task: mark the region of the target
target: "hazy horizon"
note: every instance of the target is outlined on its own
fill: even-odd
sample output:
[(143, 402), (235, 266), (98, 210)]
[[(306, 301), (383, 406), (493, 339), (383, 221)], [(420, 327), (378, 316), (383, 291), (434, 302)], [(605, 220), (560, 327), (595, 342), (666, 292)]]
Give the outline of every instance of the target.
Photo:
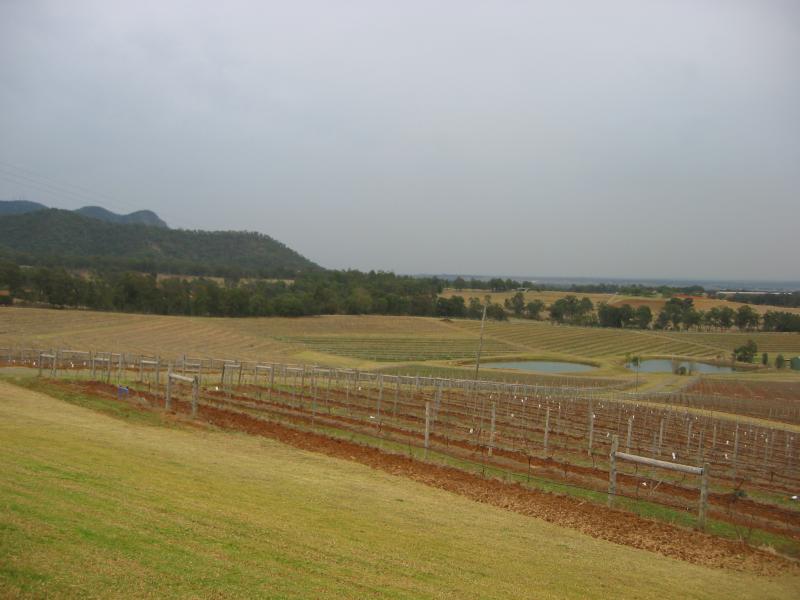
[(117, 212), (152, 209), (172, 227), (262, 231), (325, 267), (417, 273), (526, 273), (565, 278), (796, 281), (800, 275), (795, 249), (800, 211), (800, 4), (779, 0), (626, 1), (542, 3), (449, 2), (231, 3), (146, 1), (133, 4), (81, 0), (71, 3), (9, 0), (0, 8), (0, 198), (33, 200), (60, 209), (96, 204)]

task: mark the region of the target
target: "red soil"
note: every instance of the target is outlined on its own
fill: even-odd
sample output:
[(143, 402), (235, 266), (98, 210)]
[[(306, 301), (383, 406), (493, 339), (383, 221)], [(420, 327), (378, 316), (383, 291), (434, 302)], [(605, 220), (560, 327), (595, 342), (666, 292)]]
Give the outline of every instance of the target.
[[(773, 575), (790, 571), (800, 573), (800, 566), (793, 561), (740, 543), (616, 510), (570, 497), (556, 495), (493, 479), (487, 479), (452, 468), (418, 461), (404, 456), (311, 432), (300, 431), (278, 423), (263, 420), (247, 414), (201, 404), (198, 417), (200, 421), (222, 428), (271, 438), (294, 447), (364, 464), (373, 468), (467, 497), (473, 500), (544, 520), (557, 525), (574, 529), (593, 537), (657, 553), (696, 564)], [(61, 387), (116, 399), (116, 386), (99, 383), (57, 381), (52, 383)], [(184, 421), (190, 403), (174, 398), (175, 411), (166, 418)], [(144, 392), (133, 392), (131, 400), (142, 399), (155, 406), (164, 401)], [(151, 408), (139, 402), (138, 407), (145, 411)]]

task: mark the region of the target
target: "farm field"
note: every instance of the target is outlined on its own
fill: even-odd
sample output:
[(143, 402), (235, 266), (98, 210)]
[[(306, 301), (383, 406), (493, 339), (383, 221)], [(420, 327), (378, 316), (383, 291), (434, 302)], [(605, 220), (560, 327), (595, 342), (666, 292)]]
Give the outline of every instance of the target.
[[(11, 369), (47, 377), (31, 379), (115, 396), (119, 393), (114, 383), (124, 384), (138, 402), (212, 419), (232, 420), (245, 428), (263, 428), (265, 420), (318, 431), (320, 427), (335, 437), (357, 435), (361, 443), (427, 455), (429, 449), (445, 461), (469, 472), (493, 472), (529, 486), (533, 482), (561, 492), (580, 490), (583, 497), (605, 504), (610, 465), (608, 458), (614, 435), (623, 441), (626, 452), (706, 467), (711, 490), (709, 514), (718, 522), (711, 527), (736, 540), (753, 527), (766, 533), (789, 537), (773, 540), (749, 532), (746, 537), (800, 557), (800, 508), (790, 498), (800, 481), (800, 405), (777, 406), (768, 403), (769, 414), (758, 413), (759, 401), (737, 400), (729, 415), (690, 411), (682, 406), (695, 401), (695, 408), (719, 409), (704, 402), (721, 400), (715, 396), (636, 396), (607, 388), (563, 387), (563, 383), (504, 383), (459, 380), (280, 364), (232, 363), (191, 358), (171, 365), (176, 377), (166, 378), (165, 365), (131, 356), (107, 357), (66, 351), (60, 354), (55, 369), (49, 359), (34, 352), (15, 356)], [(691, 526), (697, 516), (699, 480), (636, 468), (632, 474), (619, 470), (620, 505)], [(769, 417), (770, 421), (745, 419), (732, 413)]]
[[(330, 316), (298, 318), (259, 318), (237, 319), (148, 315), (24, 308), (1, 308), (0, 313), (0, 347), (15, 345), (110, 350), (123, 349), (127, 352), (160, 353), (164, 356), (176, 356), (186, 353), (209, 357), (261, 360), (290, 360), (339, 366), (375, 367), (387, 363), (434, 361), (443, 364), (469, 362), (477, 349), (480, 326), (478, 321), (411, 317), (371, 316)], [(788, 356), (800, 354), (800, 335), (775, 333), (730, 334), (708, 333), (683, 333), (554, 326), (544, 322), (516, 320), (508, 322), (490, 322), (486, 324), (484, 357), (560, 358), (595, 361), (607, 369), (594, 375), (629, 375), (620, 365), (626, 353), (658, 356), (681, 356), (710, 359), (729, 356), (731, 350), (750, 338), (771, 355), (781, 352)]]
[[(267, 439), (183, 424), (160, 413), (119, 410), (94, 399), (94, 411), (76, 404), (89, 403), (85, 397), (71, 397), (71, 403), (0, 382), (0, 498), (7, 510), (1, 512), (0, 586), (12, 596), (193, 597), (364, 597), (387, 596), (400, 598), (453, 597), (666, 598), (795, 597), (800, 585), (797, 568), (791, 565), (769, 570), (753, 562), (758, 555), (740, 561), (740, 569), (708, 567), (609, 542), (352, 462), (301, 450)], [(697, 548), (708, 544), (703, 535), (676, 529), (674, 537), (697, 536)], [(724, 553), (719, 542), (717, 558)]]
[[(587, 293), (560, 291), (532, 291), (524, 292), (525, 303), (539, 299), (548, 306), (555, 301), (567, 295), (571, 294), (580, 298), (587, 297), (596, 305), (603, 302), (613, 305), (629, 304), (634, 307), (645, 305), (651, 308), (655, 316), (662, 308), (668, 299), (660, 297), (629, 296), (620, 294), (604, 293)], [(501, 304), (515, 295), (516, 291), (490, 292), (485, 290), (473, 289), (457, 290), (453, 288), (448, 288), (442, 291), (442, 297), (462, 296), (467, 300), (472, 297), (482, 299), (487, 295), (491, 297), (492, 301)], [(707, 310), (714, 307), (728, 307), (735, 310), (746, 304), (718, 298), (693, 297), (694, 306), (699, 310)], [(790, 307), (778, 307), (750, 304), (750, 308), (762, 315), (770, 310), (800, 313), (800, 308)]]

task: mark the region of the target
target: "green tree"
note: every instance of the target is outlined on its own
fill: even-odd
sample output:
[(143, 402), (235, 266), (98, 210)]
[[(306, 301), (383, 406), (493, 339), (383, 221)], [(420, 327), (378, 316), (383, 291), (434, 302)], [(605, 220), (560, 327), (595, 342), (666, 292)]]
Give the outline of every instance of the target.
[(0, 260), (0, 290), (5, 286), (13, 296), (22, 283), (23, 279), (21, 270), (18, 265), (12, 262), (4, 260)]
[(756, 343), (751, 339), (745, 344), (734, 349), (733, 353), (736, 361), (751, 363), (756, 355), (758, 350)]
[(741, 330), (750, 330), (756, 328), (759, 322), (759, 315), (753, 308), (748, 305), (742, 305), (736, 312), (735, 320), (737, 327)]
[(348, 314), (362, 314), (369, 313), (372, 307), (372, 297), (369, 291), (363, 287), (358, 287), (353, 289), (348, 297), (346, 306)]
[(542, 310), (544, 310), (545, 306), (544, 302), (540, 299), (536, 299), (527, 303), (525, 311), (527, 318), (534, 320), (539, 320)]
[(725, 307), (720, 308), (719, 315), (719, 323), (720, 327), (724, 329), (728, 329), (732, 327), (734, 320), (735, 316), (735, 312), (729, 307), (725, 306)]
[(522, 317), (525, 306), (524, 294), (521, 292), (517, 292), (514, 296), (506, 300), (505, 305), (513, 312), (515, 316)]
[(703, 324), (709, 329), (715, 329), (721, 327), (720, 320), (720, 311), (719, 307), (713, 307), (704, 313), (703, 318)]
[(466, 314), (467, 318), (472, 319), (481, 319), (483, 314), (483, 305), (478, 298), (473, 297), (469, 299)]
[(647, 329), (652, 321), (653, 317), (651, 309), (647, 305), (642, 305), (636, 308), (633, 321), (635, 326), (640, 329)]
[(682, 317), (682, 321), (685, 328), (688, 329), (700, 326), (703, 316), (701, 312), (699, 312), (693, 308), (688, 308), (690, 309), (685, 310)]
[(507, 320), (507, 314), (503, 307), (497, 303), (493, 303), (487, 306), (487, 312), (486, 310), (487, 319), (491, 319), (499, 321)]

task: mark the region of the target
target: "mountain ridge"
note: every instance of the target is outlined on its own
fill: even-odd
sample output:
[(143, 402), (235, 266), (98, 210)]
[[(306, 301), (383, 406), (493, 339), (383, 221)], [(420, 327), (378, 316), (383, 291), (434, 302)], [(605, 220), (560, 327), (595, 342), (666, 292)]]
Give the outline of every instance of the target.
[[(156, 227), (169, 228), (166, 222), (161, 219), (153, 210), (140, 210), (125, 214), (119, 214), (99, 206), (85, 206), (71, 211), (87, 217), (118, 224), (139, 224)], [(51, 208), (38, 202), (23, 200), (0, 200), (0, 217), (4, 216), (31, 213)]]
[(198, 231), (155, 227), (142, 224), (124, 224), (108, 222), (61, 209), (45, 209), (19, 214), (0, 216), (0, 256), (21, 264), (78, 268), (105, 268), (167, 273), (233, 277), (246, 276), (291, 278), (302, 272), (321, 271), (321, 267), (270, 236), (255, 232), (215, 231)]

